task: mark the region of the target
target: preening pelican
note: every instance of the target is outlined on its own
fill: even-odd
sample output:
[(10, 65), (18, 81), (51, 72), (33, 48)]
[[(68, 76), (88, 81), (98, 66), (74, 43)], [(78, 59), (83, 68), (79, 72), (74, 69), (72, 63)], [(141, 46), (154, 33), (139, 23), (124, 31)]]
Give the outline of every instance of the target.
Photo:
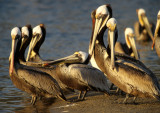
[[(117, 57), (115, 57), (114, 46), (114, 45), (118, 37), (117, 23), (115, 19), (114, 18), (110, 18), (112, 19), (109, 19), (103, 28), (95, 24), (95, 27), (94, 32), (97, 33), (93, 35), (91, 45), (93, 45), (91, 49), (93, 52), (94, 58), (98, 67), (107, 75), (108, 79), (123, 91), (127, 93), (126, 97), (123, 102), (124, 103), (126, 103), (129, 96), (129, 94), (134, 95), (134, 103), (136, 98), (137, 97), (152, 97), (157, 99), (160, 100), (160, 89), (158, 81), (155, 75), (148, 69), (144, 66), (143, 67), (143, 63), (138, 63), (141, 61), (134, 62), (134, 59), (132, 62), (128, 62), (128, 60), (123, 59), (117, 60)], [(105, 46), (103, 40), (103, 36), (107, 26), (108, 30), (108, 44), (107, 49)], [(129, 58), (132, 59), (134, 58)]]
[(122, 54), (126, 54), (137, 59), (139, 59), (139, 56), (138, 51), (137, 51), (135, 42), (134, 37), (134, 33), (132, 28), (126, 28), (124, 33), (125, 35), (125, 39), (126, 43), (122, 44), (121, 42), (116, 42), (115, 47), (115, 52), (122, 53)]
[(12, 48), (11, 53), (9, 59), (9, 63), (10, 63), (9, 67), (9, 71), (10, 77), (12, 81), (15, 86), (23, 91), (24, 91), (30, 94), (32, 97), (31, 103), (34, 104), (35, 104), (37, 97), (53, 97), (57, 96), (62, 99), (65, 100), (67, 100), (66, 99), (56, 80), (54, 79), (48, 74), (41, 71), (34, 70), (34, 68), (32, 67), (27, 66), (20, 64), (19, 59), (19, 51), (21, 44), (21, 33), (19, 28), (18, 27), (14, 27), (11, 32), (12, 42)]
[(153, 43), (152, 48), (153, 49), (155, 43), (155, 47), (157, 55), (160, 57), (160, 12), (159, 10), (157, 17), (157, 22), (155, 31), (154, 35), (154, 39)]
[[(107, 94), (109, 94), (109, 90), (107, 82), (107, 78), (104, 75), (104, 73), (97, 69), (91, 66), (87, 65), (90, 59), (88, 54), (84, 52), (80, 51), (79, 52), (75, 52), (73, 55), (60, 59), (44, 64), (44, 66), (49, 65), (57, 64), (59, 66), (56, 66), (56, 72), (59, 77), (60, 80), (69, 87), (73, 89), (76, 89), (80, 91), (78, 98), (78, 100), (83, 100), (88, 90), (91, 90), (103, 92)], [(83, 90), (84, 92), (83, 97), (82, 94)]]
[(153, 41), (153, 34), (154, 28), (154, 24), (150, 24), (146, 16), (146, 13), (144, 9), (140, 8), (141, 9), (137, 9), (137, 13), (139, 21), (137, 22), (135, 22), (134, 27), (135, 34), (136, 38), (136, 40), (141, 41), (149, 41), (151, 38)]

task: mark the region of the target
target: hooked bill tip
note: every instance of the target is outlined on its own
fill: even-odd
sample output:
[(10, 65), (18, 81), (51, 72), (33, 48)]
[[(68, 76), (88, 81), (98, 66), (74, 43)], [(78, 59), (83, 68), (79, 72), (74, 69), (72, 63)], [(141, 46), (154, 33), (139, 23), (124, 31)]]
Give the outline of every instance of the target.
[(41, 64), (43, 65), (41, 66), (45, 67), (49, 65), (48, 63)]

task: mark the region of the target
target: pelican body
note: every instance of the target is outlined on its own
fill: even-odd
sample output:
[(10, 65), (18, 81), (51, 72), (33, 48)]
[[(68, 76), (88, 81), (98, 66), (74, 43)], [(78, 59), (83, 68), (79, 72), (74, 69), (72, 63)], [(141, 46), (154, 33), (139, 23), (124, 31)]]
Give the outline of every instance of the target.
[[(160, 89), (158, 81), (155, 75), (148, 69), (144, 66), (144, 64), (137, 60), (130, 57), (123, 56), (122, 56), (120, 60), (115, 54), (114, 47), (116, 41), (118, 37), (118, 31), (116, 27), (117, 23), (115, 19), (113, 18), (109, 19), (108, 21), (108, 18), (105, 25), (103, 20), (99, 27), (98, 22), (95, 22), (100, 20), (100, 17), (99, 19), (96, 18), (99, 13), (96, 12), (95, 15), (92, 15), (92, 18), (95, 23), (94, 28), (93, 37), (91, 37), (90, 49), (89, 52), (92, 53), (91, 57), (93, 57), (95, 61), (96, 64), (102, 72), (104, 72), (107, 77), (112, 83), (118, 87), (127, 94), (125, 100), (122, 102), (124, 103), (128, 102), (127, 101), (129, 93), (130, 94), (135, 96), (134, 100), (135, 102), (136, 97), (152, 97), (157, 99), (160, 100)], [(104, 33), (107, 28), (108, 28), (108, 45), (109, 46), (105, 47), (103, 40)], [(106, 14), (107, 15), (111, 14), (110, 13), (110, 12)], [(101, 18), (104, 18), (103, 15)], [(126, 57), (126, 61), (125, 58), (125, 57)]]
[(157, 22), (155, 31), (154, 35), (154, 39), (152, 49), (154, 46), (155, 43), (155, 49), (158, 56), (160, 57), (160, 12), (159, 10), (157, 17)]
[[(103, 92), (107, 94), (109, 94), (109, 90), (108, 86), (107, 79), (101, 71), (91, 66), (87, 65), (89, 61), (89, 55), (87, 55), (87, 53), (80, 51), (79, 51), (70, 56), (60, 59), (56, 60), (52, 62), (49, 62), (43, 65), (50, 65), (56, 64), (59, 66), (56, 66), (56, 72), (60, 80), (70, 88), (72, 89), (76, 89), (80, 91), (80, 96), (79, 94), (78, 100), (83, 100), (88, 90), (91, 90)], [(82, 98), (81, 99), (81, 94), (84, 90), (84, 94)]]
[(152, 39), (153, 41), (153, 34), (154, 28), (154, 24), (150, 24), (146, 16), (145, 10), (141, 8), (139, 9), (137, 9), (137, 13), (139, 21), (137, 22), (135, 22), (134, 27), (135, 34), (136, 38), (136, 40), (146, 42), (146, 41), (150, 41)]
[(65, 100), (67, 100), (66, 99), (63, 94), (63, 93), (58, 84), (56, 80), (54, 79), (48, 74), (41, 71), (34, 70), (34, 68), (32, 67), (27, 66), (20, 64), (19, 59), (19, 49), (21, 45), (21, 36), (20, 31), (18, 27), (14, 27), (11, 32), (12, 40), (12, 50), (9, 59), (9, 71), (10, 77), (12, 81), (15, 86), (23, 91), (24, 91), (30, 94), (32, 97), (31, 103), (34, 104), (35, 104), (37, 97), (53, 97), (57, 96), (62, 99)]
[(122, 44), (121, 42), (116, 42), (115, 47), (115, 52), (116, 52), (128, 55), (137, 59), (139, 59), (139, 56), (138, 51), (137, 51), (135, 42), (134, 37), (134, 33), (132, 28), (126, 28), (125, 31), (125, 39), (126, 43)]

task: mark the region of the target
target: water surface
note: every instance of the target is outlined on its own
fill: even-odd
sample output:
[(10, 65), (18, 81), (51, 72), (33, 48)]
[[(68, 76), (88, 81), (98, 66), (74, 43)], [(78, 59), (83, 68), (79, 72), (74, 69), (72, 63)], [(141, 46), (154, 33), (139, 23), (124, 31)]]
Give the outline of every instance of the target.
[[(30, 99), (29, 95), (16, 88), (12, 83), (9, 76), (8, 71), (8, 59), (11, 49), (11, 39), (10, 32), (13, 27), (18, 26), (23, 26), (30, 23), (33, 27), (43, 22), (46, 25), (47, 33), (45, 41), (40, 50), (40, 54), (43, 59), (54, 59), (66, 56), (80, 50), (88, 52), (88, 46), (91, 34), (92, 23), (90, 15), (92, 10), (96, 9), (100, 5), (109, 3), (112, 7), (113, 11), (113, 16), (118, 20), (119, 39), (117, 40), (124, 42), (124, 31), (125, 27), (133, 27), (134, 22), (137, 21), (136, 9), (141, 7), (145, 9), (149, 20), (156, 23), (157, 13), (158, 13), (160, 1), (158, 0), (131, 0), (133, 1), (125, 0), (89, 0), (91, 1), (81, 0), (28, 0), (24, 1), (20, 0), (1, 0), (0, 3), (0, 65), (0, 112), (26, 112), (24, 111), (39, 112), (30, 105)], [(160, 77), (160, 73), (159, 69), (160, 61), (155, 52), (150, 50), (151, 42), (143, 45), (137, 43), (137, 47), (141, 57), (141, 61), (151, 69), (156, 75)], [(44, 106), (41, 102), (37, 106), (41, 112), (54, 112), (54, 110), (50, 110), (48, 106)]]

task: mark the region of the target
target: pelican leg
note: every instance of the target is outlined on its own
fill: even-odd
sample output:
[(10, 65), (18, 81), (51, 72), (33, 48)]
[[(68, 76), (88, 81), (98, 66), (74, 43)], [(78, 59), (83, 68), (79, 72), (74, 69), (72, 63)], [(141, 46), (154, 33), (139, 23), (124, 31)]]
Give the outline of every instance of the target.
[(110, 87), (110, 90), (112, 90), (114, 85), (113, 82)]
[(79, 101), (81, 99), (82, 91), (80, 91), (78, 98)]
[(126, 104), (128, 97), (129, 99), (129, 94), (126, 94), (126, 98), (124, 99), (123, 103)]
[(31, 103), (33, 105), (34, 105), (37, 99), (37, 96), (33, 95), (35, 96), (32, 96)]
[(119, 93), (120, 89), (120, 88), (117, 87), (116, 92), (117, 93)]
[(81, 100), (85, 100), (84, 99), (87, 93), (87, 89), (85, 92), (84, 90), (83, 98), (82, 96)]
[(133, 101), (134, 105), (136, 102), (135, 103), (137, 96), (134, 96)]

